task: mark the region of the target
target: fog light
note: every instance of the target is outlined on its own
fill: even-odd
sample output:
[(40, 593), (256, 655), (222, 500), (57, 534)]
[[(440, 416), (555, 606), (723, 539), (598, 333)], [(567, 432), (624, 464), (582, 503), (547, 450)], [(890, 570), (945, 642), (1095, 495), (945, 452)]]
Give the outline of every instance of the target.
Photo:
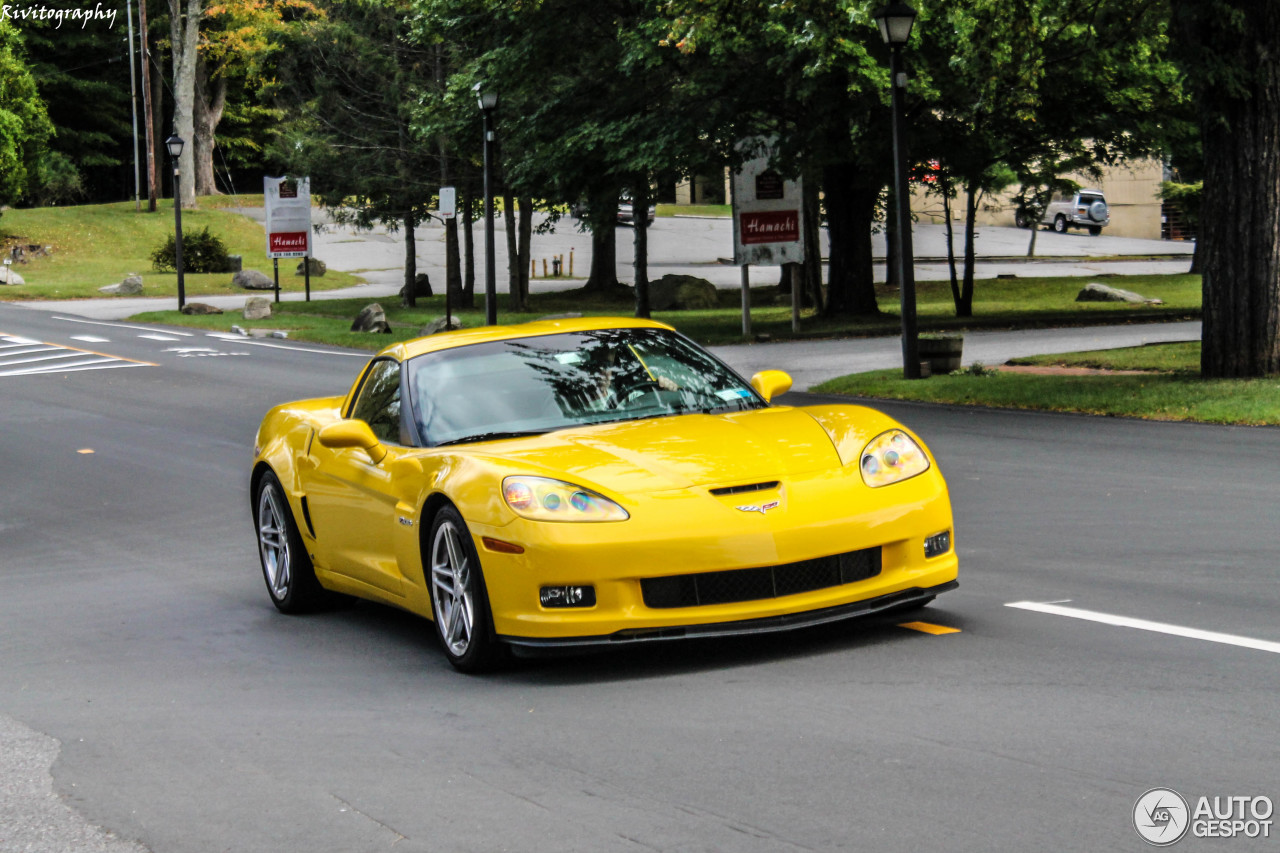
[(949, 552), (951, 541), (951, 534), (949, 530), (932, 535), (924, 540), (924, 550), (926, 558), (932, 558)]
[(540, 603), (543, 608), (591, 607), (596, 604), (596, 598), (594, 586), (545, 586), (540, 588)]

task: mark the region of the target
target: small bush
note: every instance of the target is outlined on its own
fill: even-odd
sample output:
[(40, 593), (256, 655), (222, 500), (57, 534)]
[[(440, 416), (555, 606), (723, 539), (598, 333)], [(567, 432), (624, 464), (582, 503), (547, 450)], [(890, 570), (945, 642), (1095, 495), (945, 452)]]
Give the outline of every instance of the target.
[(985, 366), (982, 362), (975, 361), (967, 367), (953, 371), (948, 375), (955, 376), (964, 376), (989, 377), (999, 373), (997, 369)]
[[(199, 231), (184, 232), (183, 241), (183, 266), (185, 272), (200, 273), (230, 272), (230, 262), (227, 248), (220, 238), (212, 233), (206, 227)], [(166, 241), (154, 250), (150, 256), (155, 270), (159, 272), (176, 271), (175, 235), (169, 235)]]

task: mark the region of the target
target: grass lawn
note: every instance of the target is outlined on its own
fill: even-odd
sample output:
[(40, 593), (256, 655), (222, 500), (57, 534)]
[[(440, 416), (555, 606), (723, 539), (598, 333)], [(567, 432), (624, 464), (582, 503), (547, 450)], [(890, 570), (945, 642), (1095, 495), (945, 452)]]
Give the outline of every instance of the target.
[(815, 392), (887, 399), (913, 400), (953, 404), (1084, 413), (1149, 419), (1256, 425), (1280, 425), (1280, 379), (1232, 380), (1204, 380), (1199, 377), (1200, 343), (1192, 342), (1093, 352), (1074, 353), (1013, 360), (1013, 364), (1047, 367), (1084, 367), (1106, 370), (1142, 370), (1142, 374), (1053, 375), (1000, 372), (977, 374), (971, 371), (913, 381), (901, 379), (901, 370), (883, 370), (840, 377), (813, 388)]
[[(0, 299), (48, 299), (103, 298), (97, 288), (118, 282), (131, 273), (143, 275), (145, 296), (176, 296), (177, 273), (154, 273), (149, 254), (174, 232), (174, 216), (170, 200), (163, 200), (156, 213), (136, 212), (132, 202), (95, 205), (7, 210), (0, 219), (0, 251), (14, 244), (36, 244), (53, 247), (48, 257), (33, 257), (28, 264), (15, 264), (13, 269), (27, 281), (25, 285), (0, 287)], [(224, 241), (230, 253), (243, 255), (243, 266), (271, 274), (272, 265), (265, 255), (265, 240), (262, 226), (240, 215), (220, 209), (230, 197), (220, 197), (183, 213), (184, 234), (207, 227)], [(204, 295), (245, 293), (241, 288), (231, 286), (231, 274), (185, 274), (184, 283), (188, 299)], [(358, 280), (351, 274), (334, 271), (312, 279), (312, 290), (323, 290), (355, 284)], [(298, 262), (287, 260), (281, 262), (281, 285), (284, 290), (303, 290), (303, 278), (293, 274)]]
[(693, 205), (659, 204), (656, 206), (656, 216), (661, 217), (688, 216), (697, 216), (727, 218), (732, 217), (732, 206), (728, 204), (697, 204)]

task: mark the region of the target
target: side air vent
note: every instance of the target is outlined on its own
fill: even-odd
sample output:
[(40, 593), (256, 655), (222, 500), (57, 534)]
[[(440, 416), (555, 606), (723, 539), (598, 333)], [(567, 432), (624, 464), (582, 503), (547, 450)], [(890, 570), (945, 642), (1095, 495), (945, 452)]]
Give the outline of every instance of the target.
[(303, 516), (308, 530), (312, 538), (316, 538), (314, 527), (310, 516), (307, 496), (303, 495), (301, 499), (301, 504), (303, 512)]
[(775, 489), (780, 486), (780, 481), (769, 481), (760, 483), (719, 488), (709, 490), (712, 494), (718, 496), (724, 496)]

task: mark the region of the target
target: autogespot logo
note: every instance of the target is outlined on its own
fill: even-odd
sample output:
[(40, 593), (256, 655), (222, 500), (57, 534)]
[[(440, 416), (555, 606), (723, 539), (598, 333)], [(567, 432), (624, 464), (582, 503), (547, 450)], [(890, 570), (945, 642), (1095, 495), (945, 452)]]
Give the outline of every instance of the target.
[(1134, 805), (1133, 818), (1135, 828), (1144, 841), (1155, 846), (1169, 846), (1181, 840), (1188, 830), (1190, 817), (1186, 800), (1175, 791), (1165, 788), (1153, 788), (1142, 795)]

